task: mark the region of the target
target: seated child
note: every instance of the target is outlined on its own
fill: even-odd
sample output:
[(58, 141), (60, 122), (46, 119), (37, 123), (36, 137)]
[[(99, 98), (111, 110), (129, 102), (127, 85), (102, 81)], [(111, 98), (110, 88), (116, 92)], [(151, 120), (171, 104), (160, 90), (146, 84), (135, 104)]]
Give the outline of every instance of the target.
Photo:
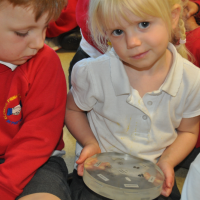
[[(76, 19), (78, 24), (81, 29), (82, 34), (82, 38), (79, 47), (70, 64), (69, 71), (68, 84), (69, 82), (69, 88), (71, 88), (71, 74), (73, 67), (75, 63), (82, 59), (86, 58), (91, 57), (95, 58), (101, 55), (102, 55), (102, 53), (95, 44), (95, 43), (91, 38), (91, 34), (89, 29), (88, 28), (88, 22), (87, 24), (88, 18), (88, 10), (89, 0), (78, 0), (76, 8)], [(199, 137), (197, 142), (196, 147), (179, 165), (181, 167), (189, 169), (189, 166), (198, 154), (200, 150), (200, 137)], [(200, 0), (196, 1), (190, 0), (191, 1), (187, 1), (187, 15), (190, 19), (190, 16), (195, 17), (195, 19), (199, 19), (198, 17), (200, 14), (198, 7), (200, 4)], [(188, 47), (189, 42), (186, 42), (187, 49)], [(189, 38), (188, 40), (185, 41), (189, 41)]]
[(53, 50), (46, 45), (44, 45), (44, 41), (48, 24), (51, 19), (56, 19), (65, 5), (67, 0), (19, 0), (0, 0), (0, 86), (1, 90), (0, 107), (1, 112), (0, 125), (0, 200), (60, 200), (71, 200), (69, 189), (67, 182), (67, 169), (64, 161), (62, 157), (64, 144), (62, 138), (62, 133), (65, 113), (66, 97), (66, 85), (65, 76), (59, 58)]
[[(174, 181), (174, 167), (184, 159), (192, 150), (196, 143), (198, 134), (200, 107), (200, 70), (186, 59), (185, 48), (185, 34), (184, 23), (182, 19), (182, 2), (178, 0), (154, 0), (133, 0), (110, 1), (95, 0), (90, 1), (89, 20), (90, 30), (98, 47), (102, 52), (106, 52), (107, 48), (106, 41), (113, 46), (107, 53), (95, 59), (93, 58), (83, 59), (74, 66), (71, 79), (72, 87), (68, 97), (65, 122), (69, 130), (83, 148), (75, 153), (80, 156), (77, 161), (78, 167), (74, 174), (72, 185), (72, 199), (107, 199), (94, 193), (85, 186), (81, 178), (83, 174), (83, 166), (85, 159), (99, 152), (114, 152), (125, 153), (145, 159), (150, 160), (158, 165), (163, 171), (165, 175), (165, 182), (163, 186), (162, 195), (169, 199), (180, 199), (180, 194), (172, 192)], [(177, 47), (169, 42), (174, 41), (173, 34), (178, 26), (180, 43)], [(161, 195), (158, 199), (164, 199)], [(84, 111), (88, 112), (86, 117)], [(177, 48), (181, 55), (177, 52)]]

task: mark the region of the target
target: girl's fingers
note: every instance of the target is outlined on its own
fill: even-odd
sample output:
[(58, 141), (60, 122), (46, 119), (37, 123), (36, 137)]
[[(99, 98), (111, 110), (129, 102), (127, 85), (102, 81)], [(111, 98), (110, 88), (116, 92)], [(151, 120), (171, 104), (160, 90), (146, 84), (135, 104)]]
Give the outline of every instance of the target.
[(80, 164), (79, 166), (78, 164), (77, 171), (77, 172), (79, 176), (83, 176), (84, 168), (84, 164)]

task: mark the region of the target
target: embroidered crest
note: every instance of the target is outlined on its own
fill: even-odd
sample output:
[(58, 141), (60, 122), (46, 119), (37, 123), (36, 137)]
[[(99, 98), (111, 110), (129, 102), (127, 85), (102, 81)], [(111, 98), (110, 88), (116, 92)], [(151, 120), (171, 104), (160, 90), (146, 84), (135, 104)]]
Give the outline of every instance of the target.
[(18, 93), (18, 95), (15, 95), (11, 97), (6, 101), (3, 111), (3, 116), (7, 123), (16, 125), (20, 122), (22, 121), (22, 116), (21, 112), (22, 106), (21, 101), (21, 97)]

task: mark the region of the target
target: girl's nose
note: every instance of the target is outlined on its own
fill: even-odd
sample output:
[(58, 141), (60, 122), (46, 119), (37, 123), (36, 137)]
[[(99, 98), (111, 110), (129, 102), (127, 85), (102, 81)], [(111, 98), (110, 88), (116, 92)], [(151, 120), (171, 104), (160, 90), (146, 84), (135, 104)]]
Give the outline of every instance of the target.
[(133, 48), (137, 46), (140, 46), (141, 44), (141, 40), (136, 36), (138, 35), (127, 35), (126, 37), (127, 49), (129, 49)]

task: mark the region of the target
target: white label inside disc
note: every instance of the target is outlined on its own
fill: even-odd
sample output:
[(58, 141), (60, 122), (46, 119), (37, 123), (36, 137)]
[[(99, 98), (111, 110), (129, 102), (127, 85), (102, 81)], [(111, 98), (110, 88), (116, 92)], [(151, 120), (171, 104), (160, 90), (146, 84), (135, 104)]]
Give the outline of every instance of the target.
[(110, 180), (101, 174), (97, 174), (97, 176), (98, 176), (105, 181), (109, 181)]
[(125, 184), (123, 185), (127, 188), (138, 188), (140, 187), (136, 184)]
[(148, 181), (153, 183), (156, 178), (153, 176), (151, 176)]

